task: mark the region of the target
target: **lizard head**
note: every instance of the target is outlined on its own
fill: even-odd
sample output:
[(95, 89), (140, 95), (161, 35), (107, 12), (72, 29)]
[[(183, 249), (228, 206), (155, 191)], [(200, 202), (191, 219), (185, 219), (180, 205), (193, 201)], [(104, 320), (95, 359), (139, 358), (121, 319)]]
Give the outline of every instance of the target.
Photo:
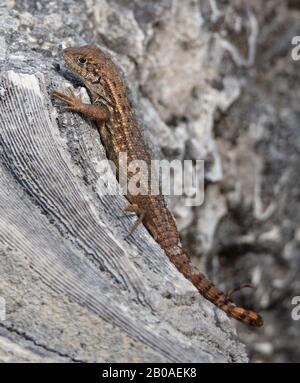
[(66, 63), (73, 73), (78, 76), (87, 88), (91, 96), (95, 99), (101, 97), (111, 104), (112, 102), (110, 84), (114, 84), (115, 88), (118, 85), (119, 93), (123, 94), (120, 90), (124, 85), (122, 78), (117, 67), (109, 57), (109, 56), (96, 46), (85, 45), (87, 46), (66, 48), (63, 52), (63, 56)]
[(99, 82), (106, 67), (107, 68), (109, 59), (107, 57), (98, 47), (86, 45), (81, 47), (73, 47), (64, 49), (63, 54), (64, 59), (66, 63), (73, 72), (80, 77), (81, 80), (87, 85)]

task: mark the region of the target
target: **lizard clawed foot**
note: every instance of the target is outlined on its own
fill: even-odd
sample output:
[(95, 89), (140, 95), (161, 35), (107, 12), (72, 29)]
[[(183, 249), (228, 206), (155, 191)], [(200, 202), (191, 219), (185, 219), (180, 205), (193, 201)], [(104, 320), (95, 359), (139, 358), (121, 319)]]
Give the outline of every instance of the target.
[(131, 236), (138, 226), (142, 223), (143, 218), (142, 214), (141, 216), (139, 216), (137, 220), (132, 227), (128, 233), (125, 237), (125, 239), (127, 239)]
[(139, 207), (138, 205), (134, 204), (130, 204), (122, 210), (125, 212), (132, 212), (137, 214), (138, 215), (138, 219), (137, 220), (132, 227), (128, 233), (125, 237), (126, 239), (129, 238), (143, 220), (145, 216), (145, 210)]
[(67, 90), (67, 94), (65, 94), (55, 90), (52, 92), (52, 96), (64, 102), (66, 105), (65, 107), (61, 108), (61, 112), (62, 111), (81, 112), (83, 103), (80, 97), (76, 96), (72, 89), (68, 88)]
[(245, 283), (245, 284), (240, 285), (240, 286), (233, 289), (232, 289), (226, 293), (225, 294), (225, 300), (230, 300), (233, 295), (237, 292), (244, 288), (248, 287), (249, 288), (255, 288), (250, 284)]

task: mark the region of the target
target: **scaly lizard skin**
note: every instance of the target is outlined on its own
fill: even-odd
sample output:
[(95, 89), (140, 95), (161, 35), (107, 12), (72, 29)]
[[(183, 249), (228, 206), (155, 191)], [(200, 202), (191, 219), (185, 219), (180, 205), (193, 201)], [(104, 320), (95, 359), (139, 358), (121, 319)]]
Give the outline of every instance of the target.
[[(54, 90), (53, 96), (61, 100), (67, 105), (64, 110), (81, 113), (96, 122), (109, 159), (113, 160), (116, 166), (118, 175), (119, 153), (127, 153), (127, 159), (128, 163), (134, 160), (142, 160), (146, 162), (148, 169), (148, 176), (140, 180), (150, 190), (151, 159), (133, 111), (128, 100), (125, 83), (117, 67), (110, 58), (98, 48), (93, 46), (84, 46), (77, 48), (68, 48), (64, 50), (63, 57), (69, 67), (82, 81), (89, 91), (93, 104), (85, 104), (71, 91), (66, 95)], [(182, 249), (177, 228), (173, 218), (166, 205), (163, 194), (153, 195), (149, 193), (145, 195), (136, 195), (126, 194), (130, 204), (126, 210), (135, 212), (151, 234), (165, 252), (167, 256), (176, 267), (198, 290), (203, 296), (232, 317), (248, 325), (255, 326), (262, 326), (263, 322), (262, 318), (256, 313), (238, 306), (229, 299), (233, 292), (226, 294), (221, 291), (202, 274), (197, 271), (192, 264), (189, 257)]]

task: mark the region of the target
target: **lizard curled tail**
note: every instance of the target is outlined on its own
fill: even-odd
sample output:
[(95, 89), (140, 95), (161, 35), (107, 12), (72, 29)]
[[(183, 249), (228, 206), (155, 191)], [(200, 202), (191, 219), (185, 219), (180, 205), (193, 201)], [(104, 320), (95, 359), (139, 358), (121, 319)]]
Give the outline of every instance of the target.
[(228, 295), (223, 292), (217, 287), (203, 274), (197, 271), (191, 263), (190, 257), (178, 246), (169, 249), (165, 249), (165, 253), (178, 270), (191, 282), (204, 297), (226, 313), (229, 316), (247, 325), (255, 327), (259, 327), (263, 325), (263, 320), (261, 316), (254, 312), (238, 306), (228, 298)]

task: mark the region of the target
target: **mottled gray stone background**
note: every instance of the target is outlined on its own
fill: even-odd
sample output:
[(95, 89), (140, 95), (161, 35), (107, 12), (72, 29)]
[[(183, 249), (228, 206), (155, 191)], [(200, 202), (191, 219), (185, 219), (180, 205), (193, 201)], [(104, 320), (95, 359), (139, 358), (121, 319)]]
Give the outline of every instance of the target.
[[(6, 319), (0, 321), (0, 360), (5, 361), (247, 361), (246, 352), (250, 361), (298, 362), (300, 358), (300, 322), (291, 320), (292, 297), (300, 294), (300, 197), (299, 156), (300, 144), (299, 83), (300, 63), (291, 59), (292, 37), (300, 34), (300, 7), (298, 1), (270, 0), (263, 1), (223, 0), (120, 0), (0, 1), (0, 179), (0, 294), (6, 301)], [(105, 155), (96, 129), (82, 117), (69, 114), (59, 115), (50, 97), (53, 87), (64, 88), (66, 84), (61, 53), (62, 48), (89, 43), (106, 47), (125, 72), (147, 141), (155, 157), (171, 159), (205, 159), (205, 203), (199, 207), (186, 207), (184, 197), (170, 199), (170, 205), (180, 229), (184, 245), (192, 255), (194, 262), (226, 291), (248, 281), (256, 288), (243, 290), (234, 298), (241, 304), (258, 310), (265, 318), (265, 326), (258, 330), (252, 330), (227, 319), (225, 315), (199, 296), (191, 285), (181, 277), (141, 226), (130, 240), (123, 239), (133, 219), (122, 215), (121, 209), (126, 203), (122, 197), (104, 198), (97, 195), (98, 163)]]

